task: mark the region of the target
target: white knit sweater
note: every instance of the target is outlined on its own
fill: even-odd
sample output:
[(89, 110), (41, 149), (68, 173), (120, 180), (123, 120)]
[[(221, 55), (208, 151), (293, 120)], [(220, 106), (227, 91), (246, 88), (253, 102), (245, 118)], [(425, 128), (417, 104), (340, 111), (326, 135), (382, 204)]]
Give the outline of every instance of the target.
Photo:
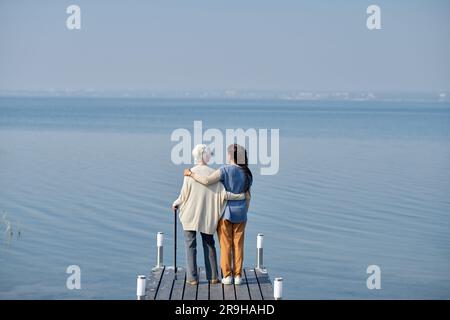
[[(241, 200), (245, 199), (245, 194), (235, 194), (227, 192), (224, 187), (220, 182), (205, 186), (189, 177), (184, 177), (183, 185), (179, 196), (172, 205), (179, 207), (179, 216), (184, 230), (189, 231), (197, 231), (208, 234), (214, 234), (219, 220), (224, 210), (227, 200)], [(190, 170), (199, 175), (206, 177), (215, 171), (206, 165), (197, 165)]]

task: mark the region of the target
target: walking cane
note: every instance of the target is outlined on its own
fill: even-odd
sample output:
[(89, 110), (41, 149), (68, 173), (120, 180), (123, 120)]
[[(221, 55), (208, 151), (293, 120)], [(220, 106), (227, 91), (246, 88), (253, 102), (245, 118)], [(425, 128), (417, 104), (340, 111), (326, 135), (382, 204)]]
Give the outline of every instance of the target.
[(178, 208), (176, 207), (174, 211), (174, 269), (175, 279), (177, 279), (177, 214)]

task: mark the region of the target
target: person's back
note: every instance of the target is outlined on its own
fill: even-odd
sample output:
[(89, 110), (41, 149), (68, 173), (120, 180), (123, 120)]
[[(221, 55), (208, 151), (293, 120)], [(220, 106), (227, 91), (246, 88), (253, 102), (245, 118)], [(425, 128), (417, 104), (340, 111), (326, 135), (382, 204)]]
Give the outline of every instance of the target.
[[(223, 199), (225, 190), (221, 184), (216, 184), (205, 186), (191, 179), (185, 178), (183, 184), (184, 195), (182, 195), (184, 199), (179, 208), (179, 214), (184, 230), (191, 230), (209, 234), (214, 234), (215, 230), (224, 207), (224, 203)], [(215, 170), (205, 165), (197, 165), (190, 170), (202, 176), (208, 176)]]
[[(239, 193), (246, 192), (253, 181), (248, 181), (249, 178), (246, 173), (242, 168), (237, 165), (233, 164), (228, 164), (230, 165), (225, 165), (220, 168), (220, 180), (224, 186), (227, 191), (235, 193)], [(223, 214), (223, 218), (228, 220), (234, 223), (238, 223), (247, 221), (247, 214), (248, 208), (246, 200), (240, 200), (236, 201), (231, 201), (227, 203)]]

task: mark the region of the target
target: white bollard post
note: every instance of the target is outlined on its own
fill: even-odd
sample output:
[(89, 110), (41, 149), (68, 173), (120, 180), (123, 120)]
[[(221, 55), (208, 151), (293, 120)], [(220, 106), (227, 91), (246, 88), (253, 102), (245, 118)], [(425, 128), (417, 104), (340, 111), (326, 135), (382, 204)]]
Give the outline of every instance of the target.
[(155, 265), (159, 268), (162, 268), (163, 266), (163, 242), (164, 236), (163, 232), (158, 232), (157, 237), (157, 265)]
[(146, 280), (146, 276), (143, 275), (139, 275), (137, 278), (137, 289), (136, 293), (137, 297), (137, 300), (144, 300), (145, 296)]
[(283, 285), (282, 287), (283, 281), (283, 279), (279, 277), (274, 279), (274, 299), (277, 300), (281, 300), (282, 298), (282, 291)]
[(260, 232), (257, 236), (257, 259), (256, 268), (259, 269), (263, 269), (263, 245), (264, 235), (261, 233)]

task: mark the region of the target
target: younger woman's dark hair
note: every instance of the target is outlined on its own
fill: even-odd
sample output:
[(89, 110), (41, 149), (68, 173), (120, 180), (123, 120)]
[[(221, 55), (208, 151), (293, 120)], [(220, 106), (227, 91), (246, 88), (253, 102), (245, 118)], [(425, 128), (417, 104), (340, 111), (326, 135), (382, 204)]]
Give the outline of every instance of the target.
[(252, 183), (253, 179), (252, 173), (248, 166), (248, 159), (247, 152), (245, 148), (238, 144), (232, 144), (228, 146), (227, 151), (230, 156), (231, 156), (235, 163), (243, 169), (246, 175), (246, 182), (244, 190), (244, 192), (250, 191), (249, 190)]

